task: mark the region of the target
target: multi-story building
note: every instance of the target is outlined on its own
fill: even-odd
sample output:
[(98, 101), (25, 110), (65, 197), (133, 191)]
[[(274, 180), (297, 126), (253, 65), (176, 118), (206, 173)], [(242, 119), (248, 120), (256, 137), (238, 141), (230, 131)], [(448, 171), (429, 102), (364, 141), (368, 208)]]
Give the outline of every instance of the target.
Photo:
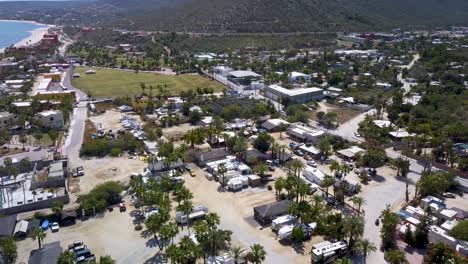
[(49, 128), (62, 129), (64, 126), (64, 121), (63, 114), (61, 111), (55, 110), (47, 110), (49, 111), (44, 111), (37, 114), (36, 113), (36, 117), (40, 122), (42, 127)]
[(296, 103), (300, 104), (302, 103), (306, 103), (313, 100), (320, 100), (324, 97), (323, 89), (317, 88), (309, 88), (291, 89), (287, 89), (282, 87), (278, 85), (271, 85), (266, 87), (264, 93), (265, 97), (269, 98), (275, 101), (282, 103), (286, 100), (290, 103)]

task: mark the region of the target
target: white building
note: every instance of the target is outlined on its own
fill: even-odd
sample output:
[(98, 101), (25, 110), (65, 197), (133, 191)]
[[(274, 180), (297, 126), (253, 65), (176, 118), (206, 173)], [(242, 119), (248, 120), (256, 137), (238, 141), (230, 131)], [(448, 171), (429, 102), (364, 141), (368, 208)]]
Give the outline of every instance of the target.
[(40, 121), (42, 126), (47, 128), (51, 128), (62, 129), (64, 126), (64, 121), (63, 114), (61, 111), (57, 110), (47, 110), (49, 111), (44, 111), (37, 114), (36, 113), (36, 118)]
[(311, 78), (311, 75), (302, 73), (294, 71), (290, 73), (288, 79), (291, 82), (297, 82), (301, 80), (305, 82), (310, 82)]
[(307, 142), (311, 142), (313, 143), (318, 142), (321, 137), (325, 135), (325, 132), (320, 130), (313, 129), (304, 124), (296, 123), (294, 123), (288, 128), (287, 133), (289, 136), (297, 140)]
[(291, 89), (287, 89), (278, 85), (271, 85), (266, 87), (264, 93), (265, 97), (269, 98), (277, 102), (283, 103), (285, 99), (290, 103), (305, 103), (309, 102), (313, 100), (317, 100), (317, 101), (322, 99), (324, 95), (323, 89), (319, 88), (307, 88)]

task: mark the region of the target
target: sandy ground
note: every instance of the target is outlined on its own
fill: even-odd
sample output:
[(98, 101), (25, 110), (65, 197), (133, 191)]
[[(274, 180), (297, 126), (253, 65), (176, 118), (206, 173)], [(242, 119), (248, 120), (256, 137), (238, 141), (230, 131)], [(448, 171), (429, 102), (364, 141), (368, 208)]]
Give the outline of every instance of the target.
[(14, 46), (17, 47), (25, 46), (34, 44), (40, 42), (42, 39), (43, 35), (47, 33), (49, 28), (53, 27), (54, 26), (50, 25), (39, 24), (39, 25), (43, 25), (44, 27), (39, 28), (30, 32), (31, 34), (32, 35), (28, 37), (15, 44)]
[(191, 124), (185, 123), (180, 125), (163, 129), (163, 135), (170, 141), (177, 140), (183, 137), (187, 132), (187, 131), (198, 128), (200, 126), (192, 126)]
[(455, 207), (463, 210), (468, 211), (468, 195), (459, 196), (457, 195), (455, 199), (451, 198), (449, 198), (445, 199), (445, 201), (447, 208), (450, 208)]
[[(59, 232), (53, 233), (49, 230), (46, 231), (47, 235), (43, 243), (48, 243), (56, 241), (60, 241), (62, 249), (66, 249), (74, 240), (80, 240), (84, 242), (93, 254), (97, 256), (111, 255), (113, 259), (118, 260), (117, 263), (143, 263), (154, 255), (158, 251), (153, 244), (149, 243), (141, 231), (134, 231), (133, 219), (130, 215), (134, 208), (127, 204), (127, 211), (121, 214), (117, 208), (111, 212), (107, 212), (94, 218), (84, 221), (79, 221), (74, 225), (60, 228)], [(30, 238), (18, 242), (18, 258), (17, 263), (27, 263), (29, 256), (29, 252), (37, 248), (38, 243)]]
[(115, 109), (110, 109), (112, 110), (107, 110), (104, 114), (94, 115), (89, 117), (89, 118), (98, 128), (101, 124), (105, 130), (110, 130), (108, 129), (115, 131), (119, 129), (123, 128), (120, 121), (120, 118), (125, 115), (130, 116), (135, 119), (135, 120), (141, 124), (144, 124), (141, 120), (140, 116), (139, 116), (135, 114), (134, 115), (130, 114), (124, 114)]
[(211, 212), (215, 212), (219, 214), (221, 218), (221, 228), (232, 230), (234, 236), (245, 245), (251, 246), (254, 243), (259, 243), (263, 245), (268, 253), (266, 263), (310, 263), (310, 255), (311, 245), (322, 239), (319, 237), (315, 237), (311, 240), (305, 243), (303, 247), (298, 247), (294, 248), (290, 245), (283, 245), (276, 239), (276, 234), (272, 232), (270, 228), (260, 229), (260, 227), (253, 218), (253, 207), (276, 201), (274, 191), (269, 191), (265, 188), (251, 188), (245, 189), (239, 192), (224, 192), (218, 191), (219, 183), (212, 181), (208, 181), (205, 177), (207, 173), (193, 164), (191, 164), (197, 176), (192, 178), (186, 176), (186, 186), (194, 193), (194, 204), (202, 204), (208, 207)]

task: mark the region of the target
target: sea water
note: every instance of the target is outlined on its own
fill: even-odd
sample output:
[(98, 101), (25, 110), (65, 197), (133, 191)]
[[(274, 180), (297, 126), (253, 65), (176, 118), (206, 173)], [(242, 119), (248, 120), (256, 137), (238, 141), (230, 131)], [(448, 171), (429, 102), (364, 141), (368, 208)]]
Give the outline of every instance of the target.
[(31, 31), (33, 31), (44, 26), (39, 25), (32, 22), (14, 21), (0, 21), (0, 49), (13, 45), (28, 37), (32, 36)]

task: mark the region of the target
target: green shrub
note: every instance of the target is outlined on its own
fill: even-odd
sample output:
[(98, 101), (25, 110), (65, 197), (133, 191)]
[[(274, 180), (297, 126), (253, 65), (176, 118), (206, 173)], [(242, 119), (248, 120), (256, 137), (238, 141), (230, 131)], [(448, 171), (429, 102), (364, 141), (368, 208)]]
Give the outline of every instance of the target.
[(93, 188), (88, 194), (78, 196), (77, 202), (81, 204), (81, 208), (85, 210), (86, 214), (89, 214), (93, 212), (93, 206), (97, 212), (104, 210), (107, 206), (118, 203), (122, 200), (120, 194), (124, 189), (123, 185), (118, 182), (112, 181), (100, 184)]

